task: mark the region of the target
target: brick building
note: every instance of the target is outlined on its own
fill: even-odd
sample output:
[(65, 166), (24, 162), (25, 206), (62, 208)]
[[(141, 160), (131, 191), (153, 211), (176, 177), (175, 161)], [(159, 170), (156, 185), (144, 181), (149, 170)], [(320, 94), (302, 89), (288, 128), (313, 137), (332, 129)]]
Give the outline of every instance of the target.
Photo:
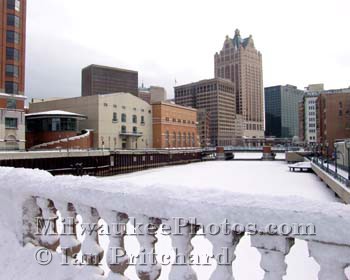
[(160, 102), (152, 104), (153, 132), (153, 148), (176, 148), (195, 147), (199, 147), (197, 128), (197, 110), (192, 108), (182, 106), (171, 103), (164, 102)]
[(323, 144), (324, 146), (328, 143), (330, 150), (330, 154), (334, 149), (334, 144), (335, 140), (345, 139), (350, 138), (350, 87), (347, 93), (334, 93), (320, 94), (317, 100), (316, 104), (317, 116), (317, 137), (318, 143)]
[(25, 127), (24, 106), (25, 96), (24, 98), (25, 82), (25, 51), (26, 29), (26, 0), (4, 0), (0, 2), (0, 94), (0, 150), (8, 150), (19, 149), (21, 150), (25, 148)]
[(119, 92), (130, 93), (137, 96), (138, 94), (138, 72), (130, 70), (97, 65), (90, 65), (82, 70), (82, 96), (87, 96), (103, 94), (115, 93)]
[(219, 77), (231, 80), (234, 84), (236, 103), (236, 113), (243, 116), (244, 125), (244, 129), (243, 133), (244, 137), (253, 138), (264, 138), (264, 112), (262, 62), (262, 55), (255, 47), (253, 39), (251, 35), (246, 38), (241, 38), (240, 31), (236, 29), (234, 38), (226, 37), (221, 51), (214, 56), (215, 68), (215, 77)]
[(198, 109), (197, 113), (198, 131), (199, 138), (201, 147), (206, 147), (211, 146), (210, 135), (210, 114), (208, 110), (204, 109)]
[[(186, 106), (198, 109), (204, 109), (209, 112), (210, 124), (210, 141), (212, 146), (222, 146), (235, 144), (236, 139), (242, 137), (242, 125), (238, 122), (242, 120), (237, 117), (235, 110), (235, 101), (234, 84), (228, 80), (219, 78), (215, 78), (175, 87), (175, 103), (184, 106)], [(199, 123), (203, 120), (199, 119)]]

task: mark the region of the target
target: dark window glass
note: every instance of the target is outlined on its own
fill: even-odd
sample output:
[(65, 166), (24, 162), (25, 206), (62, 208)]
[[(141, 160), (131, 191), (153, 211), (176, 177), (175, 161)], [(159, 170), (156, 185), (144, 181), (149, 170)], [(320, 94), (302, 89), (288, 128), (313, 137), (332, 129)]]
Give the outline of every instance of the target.
[(5, 93), (14, 94), (18, 94), (18, 84), (13, 82), (5, 82)]
[(6, 50), (6, 59), (8, 60), (12, 60), (19, 61), (20, 56), (19, 52), (20, 51), (14, 48), (7, 47)]
[(137, 127), (133, 127), (133, 133), (137, 133)]
[(144, 124), (145, 123), (144, 116), (141, 116), (141, 124)]
[(7, 99), (7, 109), (16, 109), (16, 100), (14, 99)]
[(18, 44), (20, 39), (19, 37), (19, 33), (12, 31), (8, 30), (7, 33), (7, 42), (10, 43)]
[(124, 133), (126, 133), (126, 126), (122, 126), (121, 128), (121, 132)]
[(112, 121), (115, 122), (119, 121), (118, 120), (117, 117), (117, 113), (115, 112), (113, 112), (113, 117)]
[(17, 27), (17, 28), (20, 27), (20, 18), (17, 16), (12, 14), (8, 14), (7, 17), (7, 25)]
[(18, 66), (13, 65), (9, 64), (7, 64), (6, 67), (6, 76), (13, 77), (18, 77), (19, 73), (19, 71)]
[(132, 118), (133, 123), (137, 123), (137, 116), (135, 115), (133, 115)]
[(126, 122), (126, 114), (123, 113), (121, 116), (121, 120), (122, 122)]
[(7, 9), (13, 10), (20, 11), (20, 0), (7, 0)]
[(17, 118), (5, 118), (5, 128), (12, 129), (17, 129)]

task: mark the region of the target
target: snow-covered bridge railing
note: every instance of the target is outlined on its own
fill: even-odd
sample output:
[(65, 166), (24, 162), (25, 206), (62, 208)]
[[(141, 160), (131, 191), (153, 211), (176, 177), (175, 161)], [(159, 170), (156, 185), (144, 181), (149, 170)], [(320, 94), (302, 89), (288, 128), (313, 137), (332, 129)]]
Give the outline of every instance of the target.
[[(344, 270), (350, 263), (350, 208), (340, 203), (321, 203), (294, 197), (285, 198), (268, 196), (239, 194), (212, 189), (205, 193), (201, 190), (189, 189), (180, 186), (174, 190), (166, 186), (145, 187), (126, 184), (107, 179), (100, 179), (92, 177), (52, 176), (46, 172), (20, 169), (0, 168), (0, 187), (12, 192), (22, 213), (18, 227), (18, 236), (22, 236), (22, 244), (31, 243), (37, 246), (43, 246), (54, 251), (60, 243), (63, 253), (70, 260), (76, 253), (81, 252), (86, 265), (83, 269), (91, 272), (91, 279), (95, 279), (104, 273), (97, 265), (104, 255), (107, 259), (107, 263), (110, 269), (108, 279), (128, 279), (123, 275), (129, 264), (129, 258), (124, 247), (124, 238), (129, 217), (138, 218), (137, 238), (140, 245), (140, 258), (136, 266), (137, 276), (142, 280), (158, 279), (161, 273), (161, 266), (155, 259), (146, 257), (155, 253), (156, 232), (160, 230), (168, 231), (174, 248), (181, 257), (181, 265), (172, 265), (168, 278), (176, 280), (187, 279), (198, 279), (189, 262), (192, 249), (191, 240), (195, 235), (199, 226), (206, 227), (219, 224), (242, 225), (254, 224), (259, 233), (251, 236), (251, 245), (257, 248), (261, 254), (261, 266), (265, 273), (265, 280), (281, 279), (286, 273), (287, 266), (285, 260), (296, 237), (307, 241), (310, 254), (320, 265), (319, 279), (325, 280), (334, 279), (341, 280), (346, 278)], [(223, 230), (206, 236), (213, 246), (213, 253), (216, 257), (217, 265), (210, 279), (222, 280), (233, 279), (232, 263), (235, 258), (234, 251), (242, 236), (248, 234), (247, 229), (236, 231), (229, 227), (228, 232)], [(65, 234), (57, 231), (57, 209), (66, 221), (73, 221), (79, 214), (85, 224), (97, 224), (100, 219), (104, 220), (111, 230), (109, 248), (105, 253), (100, 245), (97, 230), (86, 234), (81, 245), (76, 234), (76, 223), (65, 223)], [(276, 234), (266, 231), (269, 225), (296, 224), (314, 225), (315, 234), (301, 235), (294, 233)], [(223, 262), (221, 253), (223, 248), (227, 248), (227, 259)], [(179, 218), (187, 223), (176, 224)], [(36, 235), (38, 225), (42, 234)], [(120, 252), (114, 252), (117, 247)]]

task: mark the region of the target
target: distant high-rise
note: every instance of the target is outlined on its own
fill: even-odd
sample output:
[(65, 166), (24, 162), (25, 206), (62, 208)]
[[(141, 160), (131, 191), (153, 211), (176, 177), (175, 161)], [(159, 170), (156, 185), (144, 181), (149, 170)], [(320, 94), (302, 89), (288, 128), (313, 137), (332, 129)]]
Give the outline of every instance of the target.
[(299, 136), (299, 112), (300, 104), (303, 100), (305, 93), (304, 91), (297, 89), (297, 87), (291, 85), (281, 86), (279, 85), (265, 88), (265, 97), (266, 131), (266, 136), (274, 136), (280, 138), (292, 138), (295, 136)]
[(240, 31), (236, 29), (234, 38), (232, 39), (227, 36), (222, 49), (219, 53), (216, 53), (214, 58), (215, 62), (215, 77), (225, 78), (230, 80), (235, 84), (236, 104), (236, 113), (243, 116), (244, 126), (243, 136), (250, 138), (260, 138), (264, 136), (264, 120), (263, 89), (262, 66), (262, 55), (255, 47), (253, 39), (251, 35), (247, 38), (241, 38)]
[(24, 103), (25, 99), (24, 95), (25, 85), (25, 51), (26, 29), (26, 0), (2, 0), (0, 3), (0, 90), (0, 149), (24, 149), (25, 145), (25, 130)]
[[(213, 78), (215, 79), (204, 80), (193, 83), (175, 87), (175, 103), (184, 106), (192, 107), (198, 109), (204, 109), (209, 113), (209, 117), (205, 114), (199, 114), (199, 118), (205, 118), (203, 119), (198, 119), (198, 122), (207, 122), (209, 119), (210, 139), (211, 145), (218, 146), (236, 145), (237, 138), (241, 138), (241, 126), (238, 125), (235, 110), (235, 103), (234, 84), (229, 80), (218, 78)], [(208, 141), (204, 138), (200, 138), (201, 143)], [(206, 134), (200, 134), (201, 137)]]
[(130, 93), (137, 96), (138, 94), (138, 72), (130, 70), (116, 68), (104, 66), (96, 65), (90, 65), (82, 70), (82, 96), (87, 96), (104, 94), (115, 93), (119, 92)]

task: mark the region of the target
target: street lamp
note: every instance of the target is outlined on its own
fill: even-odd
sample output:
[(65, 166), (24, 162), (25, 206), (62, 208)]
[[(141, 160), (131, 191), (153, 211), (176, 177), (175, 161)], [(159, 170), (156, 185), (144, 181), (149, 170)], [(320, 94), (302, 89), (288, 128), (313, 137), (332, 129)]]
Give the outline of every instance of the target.
[(348, 180), (350, 180), (350, 140), (346, 140), (348, 141), (345, 141), (345, 147), (347, 148), (348, 154)]

